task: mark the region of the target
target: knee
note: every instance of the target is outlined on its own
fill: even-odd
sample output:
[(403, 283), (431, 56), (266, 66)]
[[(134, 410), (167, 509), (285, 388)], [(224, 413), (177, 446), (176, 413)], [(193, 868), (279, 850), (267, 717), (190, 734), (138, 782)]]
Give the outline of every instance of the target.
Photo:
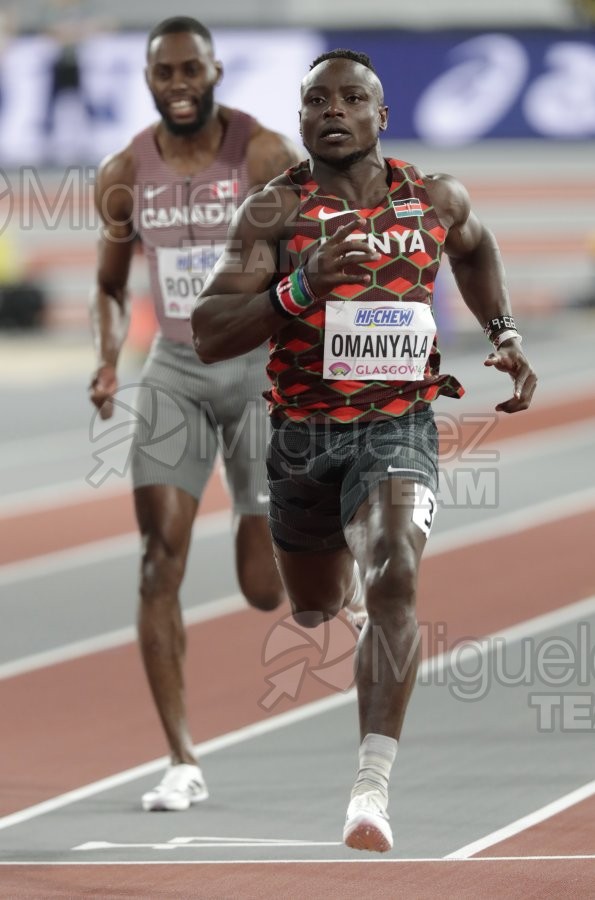
[(272, 572), (269, 567), (264, 567), (252, 564), (238, 565), (238, 579), (240, 590), (251, 607), (266, 612), (272, 611), (280, 606), (284, 598), (283, 590), (280, 578), (276, 569)]
[(336, 616), (341, 611), (341, 606), (332, 607), (328, 607), (323, 610), (319, 609), (306, 609), (298, 608), (292, 603), (292, 616), (297, 625), (303, 628), (312, 629), (318, 627)]
[(382, 564), (371, 567), (366, 574), (366, 605), (370, 619), (389, 618), (403, 625), (416, 620), (415, 608), (417, 577), (417, 563), (413, 553), (406, 547), (388, 553)]
[(283, 600), (283, 596), (282, 591), (273, 587), (248, 585), (241, 588), (242, 592), (250, 606), (264, 612), (269, 612), (273, 611), (279, 607)]
[(177, 594), (184, 576), (185, 565), (184, 556), (159, 539), (152, 538), (147, 540), (141, 561), (140, 582), (140, 595), (142, 604), (147, 604), (166, 596)]
[(338, 615), (342, 608), (344, 599), (343, 592), (336, 592), (336, 597), (332, 591), (325, 591), (324, 596), (316, 596), (316, 591), (312, 590), (302, 596), (295, 593), (290, 594), (290, 600), (292, 615), (298, 625), (307, 628), (315, 628)]
[(319, 570), (310, 577), (292, 579), (291, 586), (288, 592), (293, 617), (297, 624), (306, 628), (314, 628), (337, 616), (344, 606), (347, 586), (351, 579), (351, 571), (344, 577), (323, 570)]

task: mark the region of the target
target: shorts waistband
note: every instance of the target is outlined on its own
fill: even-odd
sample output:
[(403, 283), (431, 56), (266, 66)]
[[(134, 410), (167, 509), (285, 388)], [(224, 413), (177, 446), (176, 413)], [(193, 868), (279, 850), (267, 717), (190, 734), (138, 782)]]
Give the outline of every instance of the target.
[(363, 422), (353, 422), (339, 423), (330, 419), (324, 423), (310, 423), (306, 421), (296, 421), (285, 417), (272, 414), (270, 418), (271, 426), (277, 430), (285, 427), (289, 427), (310, 432), (326, 433), (331, 432), (344, 433), (350, 430), (362, 430), (388, 423), (402, 423), (416, 417), (423, 418), (430, 418), (434, 415), (432, 407), (429, 403), (426, 408), (405, 413), (401, 416), (383, 416)]

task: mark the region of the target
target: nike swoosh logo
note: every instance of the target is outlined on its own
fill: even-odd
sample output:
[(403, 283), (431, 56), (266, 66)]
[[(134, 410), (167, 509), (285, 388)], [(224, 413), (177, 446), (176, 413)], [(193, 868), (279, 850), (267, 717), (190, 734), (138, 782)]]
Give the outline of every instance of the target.
[(144, 191), (144, 195), (145, 199), (151, 200), (152, 199), (167, 189), (167, 185), (163, 185), (155, 188), (150, 187), (146, 187)]
[(257, 495), (257, 502), (262, 503), (268, 503), (269, 501), (269, 496), (268, 494), (260, 493), (260, 491)]
[(319, 218), (323, 220), (328, 220), (334, 218), (338, 216), (343, 216), (347, 214), (353, 213), (355, 214), (359, 213), (359, 210), (349, 210), (335, 211), (331, 213), (327, 212), (322, 208), (319, 213)]

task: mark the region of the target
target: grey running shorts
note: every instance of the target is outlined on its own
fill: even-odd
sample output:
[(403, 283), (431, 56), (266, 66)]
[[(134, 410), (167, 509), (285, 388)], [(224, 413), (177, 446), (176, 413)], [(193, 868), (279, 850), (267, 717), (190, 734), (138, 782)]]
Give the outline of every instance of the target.
[(174, 485), (199, 500), (219, 452), (235, 512), (244, 515), (266, 515), (268, 507), (265, 460), (270, 429), (268, 413), (262, 393), (269, 385), (265, 369), (268, 353), (267, 347), (260, 347), (238, 358), (209, 365), (200, 362), (191, 346), (170, 341), (158, 334), (154, 342), (144, 367), (138, 391), (136, 417), (136, 436), (132, 459), (132, 477), (134, 488), (151, 485)]
[(428, 487), (436, 494), (438, 487), (438, 433), (430, 405), (425, 409), (398, 417), (361, 424), (342, 425), (334, 424), (313, 426), (279, 419), (274, 420), (267, 459), (270, 498), (269, 523), (273, 539), (278, 546), (290, 552), (332, 550), (345, 546), (344, 529), (361, 504), (381, 481), (389, 477), (403, 477)]

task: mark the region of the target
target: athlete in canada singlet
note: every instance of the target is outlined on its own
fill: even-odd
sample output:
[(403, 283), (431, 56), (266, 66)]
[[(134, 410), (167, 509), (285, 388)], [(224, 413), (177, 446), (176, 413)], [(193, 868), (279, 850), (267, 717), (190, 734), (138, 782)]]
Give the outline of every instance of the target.
[(165, 338), (191, 346), (191, 334), (188, 321), (195, 299), (202, 289), (207, 276), (223, 250), (230, 222), (250, 187), (245, 154), (254, 119), (241, 111), (233, 110), (222, 145), (216, 158), (208, 168), (192, 176), (178, 174), (162, 158), (158, 150), (153, 125), (134, 137), (132, 147), (136, 162), (134, 229), (141, 239), (149, 267), (152, 294), (161, 331)]

